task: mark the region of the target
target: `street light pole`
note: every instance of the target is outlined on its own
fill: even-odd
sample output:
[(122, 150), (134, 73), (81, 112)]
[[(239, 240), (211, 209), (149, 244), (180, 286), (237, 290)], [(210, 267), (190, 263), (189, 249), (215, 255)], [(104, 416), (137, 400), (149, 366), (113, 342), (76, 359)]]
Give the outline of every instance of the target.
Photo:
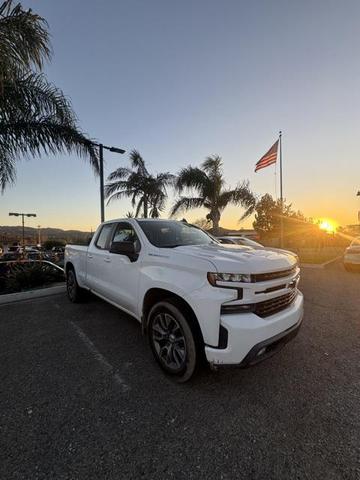
[(105, 221), (105, 216), (104, 195), (104, 165), (103, 150), (105, 149), (111, 152), (120, 154), (124, 154), (126, 150), (119, 148), (106, 146), (101, 143), (92, 142), (93, 145), (99, 147), (99, 165), (100, 187), (100, 207), (101, 219), (101, 223)]
[(9, 216), (17, 216), (15, 217), (21, 216), (22, 218), (22, 242), (23, 250), (25, 247), (25, 224), (24, 217), (36, 217), (37, 215), (33, 213), (23, 213), (13, 212), (9, 212)]
[(41, 232), (40, 228), (41, 230), (41, 225), (36, 226), (38, 227), (38, 244), (40, 248), (41, 246)]
[(103, 158), (103, 144), (99, 144), (99, 151), (100, 171), (100, 199), (101, 219), (101, 223), (105, 221), (105, 217), (104, 198), (104, 179)]

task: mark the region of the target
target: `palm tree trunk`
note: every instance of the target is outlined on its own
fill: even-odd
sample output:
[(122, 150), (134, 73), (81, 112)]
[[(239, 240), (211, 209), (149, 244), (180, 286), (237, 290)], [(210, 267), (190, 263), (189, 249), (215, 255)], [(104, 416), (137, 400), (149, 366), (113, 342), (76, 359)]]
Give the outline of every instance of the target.
[(144, 197), (144, 211), (143, 209), (144, 214), (144, 218), (148, 218), (148, 202), (147, 197)]
[(212, 211), (211, 214), (213, 226), (213, 232), (215, 235), (219, 234), (219, 226), (220, 218), (221, 216), (219, 211)]

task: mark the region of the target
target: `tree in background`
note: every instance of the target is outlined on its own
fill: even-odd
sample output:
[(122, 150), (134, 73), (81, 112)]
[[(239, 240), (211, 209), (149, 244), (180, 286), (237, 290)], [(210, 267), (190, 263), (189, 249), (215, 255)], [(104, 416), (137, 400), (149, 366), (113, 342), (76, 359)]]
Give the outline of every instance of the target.
[[(280, 232), (281, 204), (281, 199), (274, 200), (270, 194), (264, 194), (256, 204), (255, 209), (255, 220), (253, 223), (253, 227), (261, 234), (278, 233)], [(293, 225), (292, 221), (303, 222), (307, 221), (301, 212), (296, 212), (291, 209), (292, 205), (291, 204), (287, 205), (284, 202), (283, 209), (284, 225)]]
[(215, 234), (218, 230), (222, 212), (230, 204), (239, 205), (247, 209), (241, 219), (245, 218), (253, 212), (256, 202), (255, 196), (250, 190), (248, 182), (244, 182), (233, 189), (226, 188), (223, 173), (223, 163), (221, 157), (217, 155), (209, 156), (201, 165), (200, 168), (189, 166), (181, 170), (177, 177), (175, 184), (175, 188), (180, 195), (185, 189), (189, 192), (191, 196), (181, 196), (172, 207), (171, 214), (173, 216), (180, 212), (202, 207), (206, 208), (209, 212), (206, 217), (207, 220), (211, 221)]
[(71, 104), (61, 91), (51, 84), (41, 72), (45, 61), (50, 60), (51, 52), (47, 21), (30, 10), (24, 10), (19, 2), (16, 6), (12, 0), (6, 0), (0, 7), (0, 188), (3, 192), (5, 187), (15, 181), (16, 173), (15, 163), (19, 157), (36, 156), (42, 153), (74, 152), (89, 159), (90, 163), (97, 173), (99, 167), (98, 163), (97, 152), (87, 137), (80, 131)]
[(112, 201), (126, 197), (131, 199), (132, 207), (136, 206), (135, 217), (139, 217), (141, 210), (144, 218), (158, 218), (165, 207), (167, 196), (167, 188), (173, 181), (174, 176), (167, 172), (154, 175), (150, 174), (146, 167), (144, 159), (137, 150), (133, 150), (130, 154), (130, 158), (131, 168), (121, 167), (111, 173), (108, 178), (109, 183), (105, 186), (105, 195), (108, 200), (108, 204)]
[(64, 240), (60, 240), (52, 239), (50, 240), (46, 240), (42, 245), (45, 250), (50, 250), (54, 247), (65, 247), (66, 243), (66, 241)]
[(211, 221), (206, 218), (200, 218), (190, 223), (204, 230), (209, 230), (211, 227)]

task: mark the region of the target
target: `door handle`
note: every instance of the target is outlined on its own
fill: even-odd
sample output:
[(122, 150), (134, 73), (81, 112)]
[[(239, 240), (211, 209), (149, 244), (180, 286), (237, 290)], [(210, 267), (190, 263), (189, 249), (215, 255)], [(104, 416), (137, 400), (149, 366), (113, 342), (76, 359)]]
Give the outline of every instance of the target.
[(93, 257), (93, 255), (88, 254), (88, 258), (92, 259)]
[(104, 262), (110, 263), (111, 261), (111, 259), (109, 258), (104, 258)]

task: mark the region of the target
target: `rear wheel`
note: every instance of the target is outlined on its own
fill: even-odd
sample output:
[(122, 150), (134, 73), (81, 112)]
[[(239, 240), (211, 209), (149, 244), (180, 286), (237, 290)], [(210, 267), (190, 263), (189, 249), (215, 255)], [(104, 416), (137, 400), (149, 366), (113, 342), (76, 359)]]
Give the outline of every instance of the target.
[(163, 370), (176, 381), (180, 383), (188, 381), (196, 371), (198, 363), (198, 355), (195, 336), (189, 323), (182, 313), (177, 305), (169, 299), (156, 304), (151, 310), (148, 317), (148, 335), (151, 348), (155, 358)]
[(77, 281), (75, 272), (73, 268), (70, 268), (67, 273), (66, 279), (67, 281), (67, 294), (70, 301), (74, 303), (78, 303), (82, 301), (84, 298), (84, 290), (80, 287), (79, 286)]

